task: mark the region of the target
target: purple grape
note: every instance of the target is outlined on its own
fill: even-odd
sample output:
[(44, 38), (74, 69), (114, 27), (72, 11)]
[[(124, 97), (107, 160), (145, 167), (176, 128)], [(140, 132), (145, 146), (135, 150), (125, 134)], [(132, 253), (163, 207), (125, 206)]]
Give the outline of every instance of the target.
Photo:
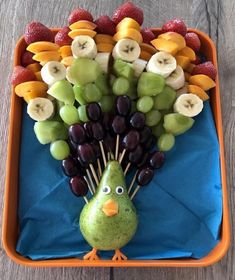
[(92, 147), (97, 158), (100, 158), (101, 156), (101, 152), (99, 144), (96, 140), (93, 140), (90, 144)]
[(72, 141), (78, 144), (81, 144), (85, 142), (86, 140), (86, 134), (84, 129), (82, 125), (78, 124), (74, 124), (69, 127), (69, 136)]
[(98, 141), (99, 141), (103, 140), (104, 136), (104, 130), (102, 126), (99, 122), (96, 122), (92, 123), (92, 130), (93, 138), (97, 140)]
[(145, 150), (149, 151), (150, 150), (153, 148), (156, 142), (156, 140), (154, 136), (152, 134), (151, 137), (147, 140), (148, 141), (144, 143)]
[(81, 145), (78, 145), (77, 151), (79, 156), (82, 161), (82, 162), (87, 163), (91, 163), (95, 162), (96, 158), (94, 151), (91, 145), (87, 143), (85, 143)]
[(152, 135), (152, 131), (151, 128), (147, 127), (149, 126), (143, 126), (145, 127), (141, 130), (140, 130), (139, 134), (140, 132), (140, 143), (142, 144), (146, 142), (151, 136)]
[(86, 133), (87, 139), (93, 139), (92, 126), (92, 122), (87, 122), (83, 124), (85, 132)]
[(71, 157), (69, 157), (65, 159), (62, 162), (62, 169), (64, 173), (66, 176), (71, 177), (76, 176), (78, 173), (78, 166), (76, 160)]
[(103, 118), (102, 123), (105, 130), (108, 131), (112, 130), (112, 126), (113, 118), (114, 118), (113, 114), (109, 112), (110, 113), (105, 112), (104, 114), (103, 112)]
[(130, 119), (130, 123), (132, 127), (138, 129), (142, 129), (144, 127), (145, 123), (145, 115), (141, 112), (135, 112), (131, 117)]
[(79, 156), (78, 155), (77, 159), (79, 163), (79, 164), (81, 167), (81, 169), (87, 169), (89, 167), (89, 163), (82, 161), (81, 157)]
[(150, 156), (151, 156), (149, 162), (150, 166), (155, 169), (157, 169), (161, 168), (164, 163), (165, 157), (164, 153), (159, 151), (157, 151), (153, 152)]
[(124, 95), (125, 96), (120, 96), (116, 98), (116, 110), (118, 114), (122, 116), (126, 116), (129, 115), (129, 114), (131, 110), (131, 101), (129, 97)]
[(151, 179), (152, 180), (154, 176), (154, 170), (152, 168), (148, 167), (140, 169), (137, 175), (137, 184), (141, 186), (144, 186), (150, 183)]
[(70, 139), (67, 140), (67, 141), (70, 148), (71, 154), (75, 156), (77, 155), (77, 144)]
[(147, 153), (143, 154), (143, 155), (140, 162), (137, 164), (138, 168), (140, 168), (146, 165), (146, 163), (149, 157), (149, 153)]
[(78, 197), (85, 196), (87, 194), (88, 190), (88, 188), (86, 180), (81, 176), (77, 176), (72, 178), (71, 177), (69, 184), (70, 184), (70, 188), (74, 195)]
[(132, 130), (128, 132), (123, 139), (123, 141), (122, 141), (124, 145), (125, 149), (129, 150), (130, 151), (135, 149), (139, 143), (139, 132), (135, 130)]
[(112, 125), (113, 131), (117, 134), (121, 134), (125, 132), (126, 128), (126, 122), (124, 117), (122, 116), (116, 115), (113, 120)]
[(101, 108), (98, 103), (91, 103), (86, 106), (86, 110), (88, 118), (92, 121), (99, 121), (97, 120), (101, 119), (102, 113)]
[(139, 145), (134, 149), (136, 150), (131, 151), (129, 154), (128, 158), (131, 163), (136, 164), (140, 162), (142, 158), (143, 154), (143, 149), (141, 145)]

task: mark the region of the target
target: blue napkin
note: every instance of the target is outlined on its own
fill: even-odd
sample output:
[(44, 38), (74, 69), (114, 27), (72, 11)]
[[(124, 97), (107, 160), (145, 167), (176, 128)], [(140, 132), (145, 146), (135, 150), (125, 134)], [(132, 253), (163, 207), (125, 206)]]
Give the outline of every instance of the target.
[[(175, 147), (166, 154), (166, 160), (163, 168), (157, 171), (151, 184), (139, 191), (134, 200), (139, 216), (139, 226), (136, 234), (129, 244), (122, 249), (129, 259), (155, 259), (188, 257), (201, 258), (209, 253), (218, 244), (222, 212), (222, 198), (218, 141), (209, 102), (205, 102), (204, 111), (198, 116), (192, 129), (183, 135), (177, 137)], [(91, 249), (80, 233), (78, 222), (79, 214), (84, 204), (84, 199), (75, 197), (70, 191), (67, 178), (63, 174), (61, 168), (61, 162), (53, 159), (49, 152), (49, 145), (41, 145), (37, 140), (33, 131), (34, 122), (27, 116), (25, 105), (23, 114), (19, 180), (20, 184), (19, 199), (19, 218), (20, 230), (16, 250), (22, 255), (34, 260), (56, 258), (81, 257)], [(114, 252), (99, 252), (102, 258), (111, 258)]]

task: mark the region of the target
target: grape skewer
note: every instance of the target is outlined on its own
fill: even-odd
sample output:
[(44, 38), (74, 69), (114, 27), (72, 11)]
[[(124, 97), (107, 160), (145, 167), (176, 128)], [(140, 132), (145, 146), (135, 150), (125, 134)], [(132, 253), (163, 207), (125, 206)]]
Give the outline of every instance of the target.
[(117, 115), (117, 116), (114, 117), (112, 124), (113, 131), (117, 134), (116, 139), (115, 157), (115, 160), (118, 160), (119, 140), (120, 142), (120, 134), (124, 133), (126, 129), (126, 125), (125, 118), (122, 116)]
[(134, 150), (137, 146), (139, 143), (139, 132), (135, 130), (132, 130), (128, 132), (123, 139), (123, 142), (124, 148), (122, 152), (120, 157), (119, 158), (120, 165), (124, 157), (127, 150), (130, 151)]

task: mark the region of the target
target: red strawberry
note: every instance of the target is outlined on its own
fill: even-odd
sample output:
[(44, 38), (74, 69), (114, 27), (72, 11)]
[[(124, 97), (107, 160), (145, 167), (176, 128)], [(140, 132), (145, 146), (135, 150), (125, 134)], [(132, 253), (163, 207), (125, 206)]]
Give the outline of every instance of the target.
[(30, 22), (26, 27), (24, 37), (27, 44), (30, 44), (37, 41), (48, 41), (53, 42), (54, 40), (54, 36), (51, 30), (44, 25), (38, 22)]
[(114, 35), (116, 31), (116, 27), (115, 23), (111, 20), (109, 16), (105, 15), (99, 17), (95, 22), (97, 26), (97, 32), (103, 34), (108, 34), (113, 36)]
[(142, 31), (140, 31), (142, 35), (143, 39), (143, 42), (149, 44), (150, 44), (151, 41), (155, 39), (155, 35), (154, 34), (151, 30), (152, 29), (146, 28), (142, 29), (140, 30)]
[(80, 8), (73, 10), (69, 16), (68, 20), (69, 24), (70, 25), (75, 22), (79, 21), (80, 20), (85, 20), (93, 22), (93, 15), (92, 17), (91, 13), (84, 9)]
[(180, 19), (175, 18), (175, 19), (169, 21), (162, 26), (162, 30), (165, 32), (169, 32), (170, 31), (176, 32), (182, 35), (182, 37), (183, 35), (184, 37), (187, 32), (187, 28), (184, 22)]
[(71, 30), (70, 31), (69, 27), (65, 27), (63, 28), (56, 34), (55, 39), (55, 43), (59, 45), (59, 46), (70, 45), (71, 45), (72, 41), (72, 38), (69, 37), (68, 34)]
[(208, 61), (203, 63), (202, 63), (195, 66), (192, 72), (192, 75), (203, 74), (208, 76), (214, 80), (215, 80), (217, 72), (216, 68), (215, 67), (212, 63), (213, 62)]
[(21, 66), (15, 66), (13, 70), (13, 72), (11, 78), (11, 82), (13, 86), (15, 86), (19, 84), (24, 82), (36, 80), (36, 77), (33, 71), (29, 69), (25, 68)]
[(21, 64), (24, 66), (26, 66), (35, 62), (32, 57), (33, 57), (34, 54), (28, 51), (26, 51), (22, 54), (21, 59)]
[(142, 9), (141, 9), (136, 6), (130, 1), (127, 2), (117, 8), (113, 15), (112, 20), (116, 23), (114, 24), (118, 24), (123, 18), (128, 17), (132, 18), (137, 21), (141, 26), (143, 22), (143, 13)]
[(199, 38), (197, 34), (193, 32), (190, 32), (185, 35), (185, 37), (186, 45), (191, 48), (195, 51), (199, 51), (200, 47), (201, 47), (201, 43)]

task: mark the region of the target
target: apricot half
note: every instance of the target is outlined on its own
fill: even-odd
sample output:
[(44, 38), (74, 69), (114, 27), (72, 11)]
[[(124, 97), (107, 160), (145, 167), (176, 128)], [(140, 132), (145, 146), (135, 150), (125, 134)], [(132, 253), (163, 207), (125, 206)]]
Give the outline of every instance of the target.
[(76, 36), (82, 35), (86, 35), (89, 36), (93, 38), (93, 37), (98, 33), (93, 30), (89, 29), (73, 29), (75, 30), (71, 30), (68, 34), (73, 40)]
[(186, 47), (186, 44), (185, 40), (183, 36), (175, 32), (167, 32), (165, 33), (164, 33), (158, 36), (158, 38), (162, 38), (167, 40), (175, 42), (178, 46), (179, 51), (180, 50)]
[(179, 50), (178, 46), (175, 42), (171, 41), (170, 41), (162, 38), (158, 38), (151, 41), (151, 43), (156, 49), (160, 51), (164, 51), (173, 55), (175, 55), (178, 51)]
[(23, 97), (24, 97), (24, 95), (30, 92), (34, 92), (39, 94), (43, 94), (47, 92), (48, 87), (46, 83), (39, 81), (28, 81), (30, 82), (25, 82), (20, 84), (15, 87), (15, 92), (18, 96)]
[(79, 21), (78, 21), (70, 25), (69, 27), (71, 30), (80, 29), (88, 29), (93, 30), (98, 26), (94, 23), (86, 20), (81, 20)]
[(198, 74), (200, 75), (194, 75), (190, 77), (189, 82), (191, 84), (196, 85), (200, 87), (205, 91), (206, 91), (216, 86), (215, 82), (209, 77), (208, 76), (203, 74)]
[(188, 85), (187, 88), (188, 93), (192, 93), (196, 95), (201, 99), (204, 101), (208, 100), (209, 98), (208, 94), (200, 87), (196, 85)]
[(122, 39), (127, 38), (134, 40), (138, 43), (140, 44), (143, 41), (141, 33), (137, 30), (133, 28), (126, 28), (128, 29), (123, 29), (119, 31), (113, 36), (113, 40), (116, 41), (118, 41)]

